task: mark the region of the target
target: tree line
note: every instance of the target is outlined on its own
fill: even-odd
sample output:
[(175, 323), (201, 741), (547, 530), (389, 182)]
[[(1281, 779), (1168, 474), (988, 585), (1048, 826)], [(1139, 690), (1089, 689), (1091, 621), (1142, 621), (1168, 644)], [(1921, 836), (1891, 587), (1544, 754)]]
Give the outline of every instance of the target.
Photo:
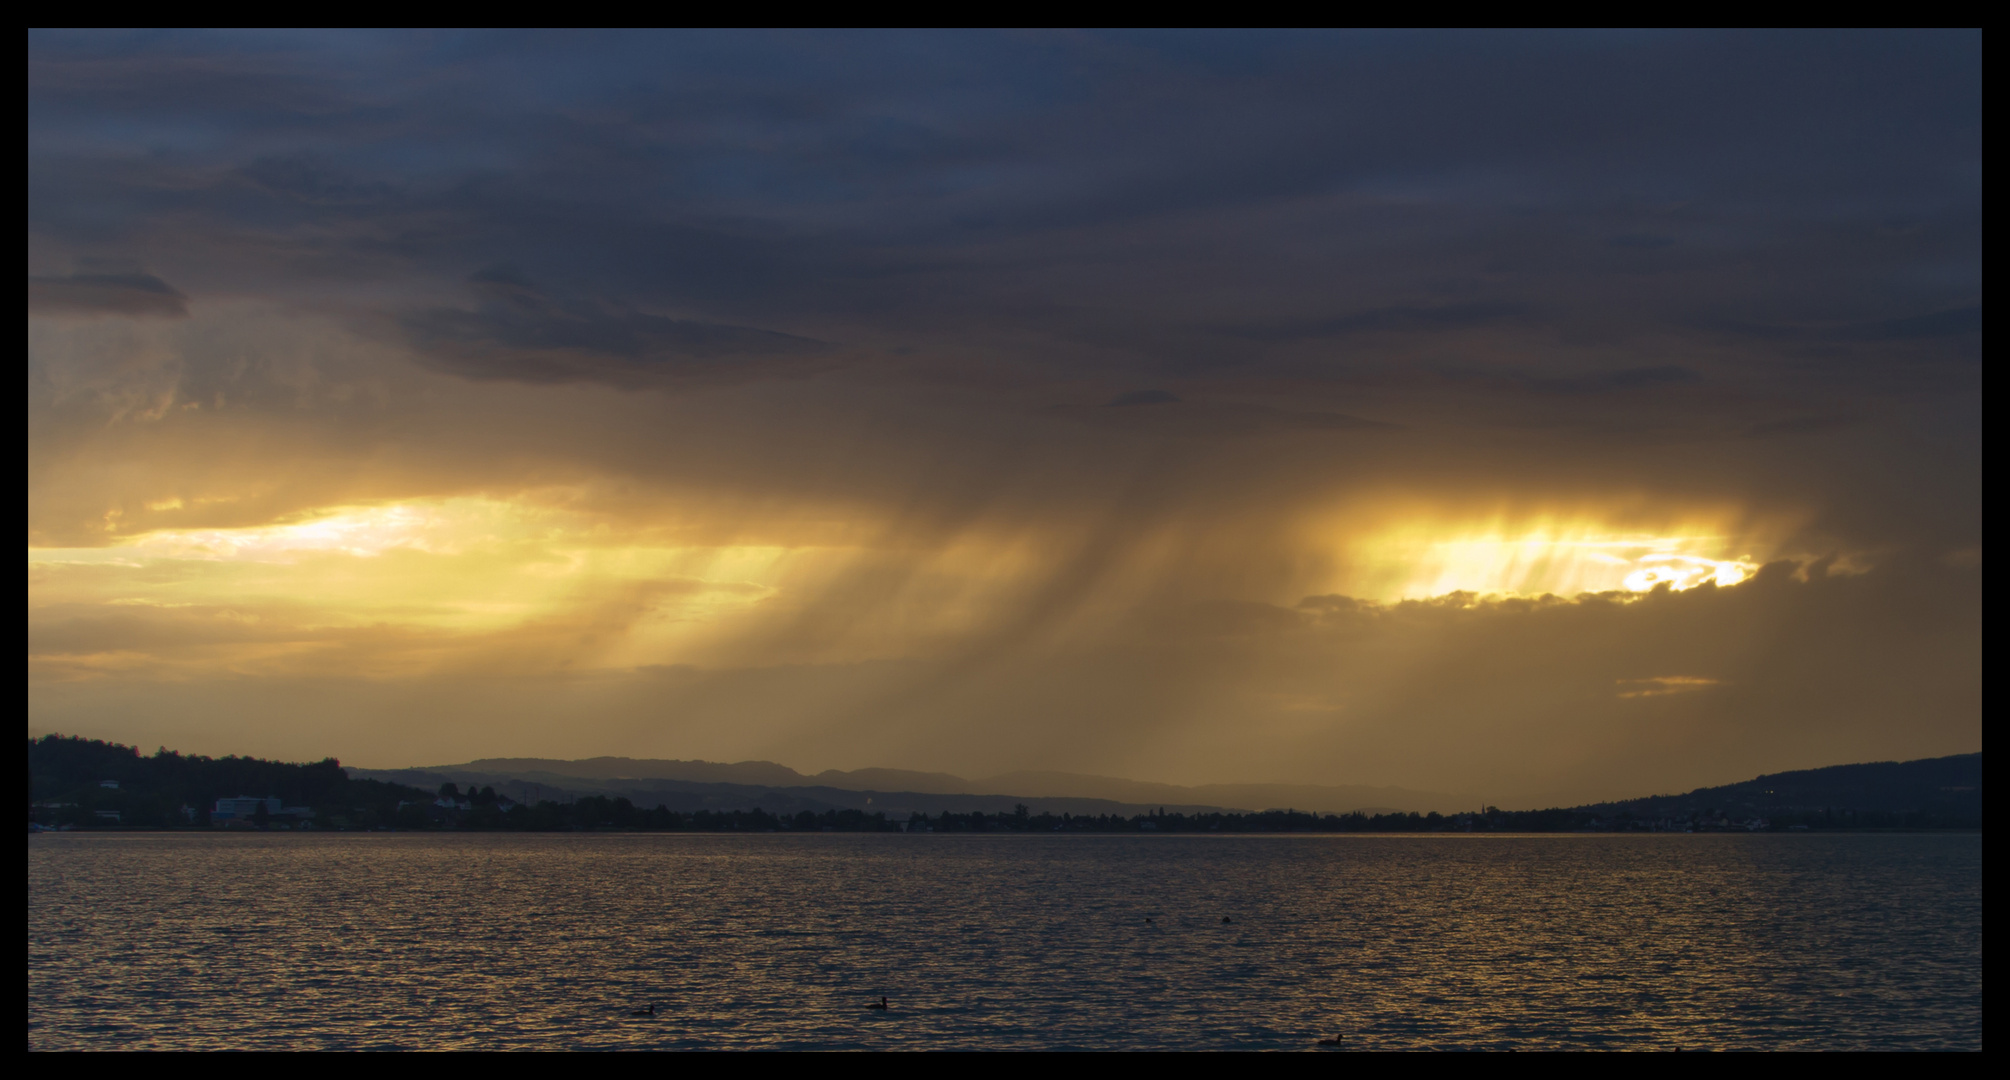
[(29, 818), (47, 825), (100, 825), (115, 821), (120, 826), (161, 827), (210, 824), (210, 810), (218, 797), (278, 797), (284, 805), (312, 808), (318, 821), (340, 821), (362, 827), (392, 823), (401, 802), (434, 798), (422, 789), (379, 781), (351, 779), (334, 758), (302, 764), (235, 756), (215, 758), (160, 749), (146, 756), (135, 747), (80, 737), (49, 735), (28, 741)]

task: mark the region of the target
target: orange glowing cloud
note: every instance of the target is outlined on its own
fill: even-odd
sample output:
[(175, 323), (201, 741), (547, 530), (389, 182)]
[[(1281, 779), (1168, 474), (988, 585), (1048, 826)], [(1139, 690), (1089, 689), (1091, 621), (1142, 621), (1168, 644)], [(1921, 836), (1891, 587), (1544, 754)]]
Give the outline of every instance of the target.
[(1764, 563), (1780, 555), (1781, 538), (1792, 531), (1777, 521), (1754, 526), (1732, 511), (1689, 513), (1642, 524), (1638, 511), (1593, 509), (1463, 516), (1442, 508), (1410, 511), (1367, 530), (1346, 543), (1350, 574), (1336, 591), (1384, 601), (1433, 597), (1456, 592), (1502, 596), (1530, 596), (1617, 592), (1643, 593), (1664, 586), (1680, 591), (1706, 584), (1729, 587), (1749, 578)]

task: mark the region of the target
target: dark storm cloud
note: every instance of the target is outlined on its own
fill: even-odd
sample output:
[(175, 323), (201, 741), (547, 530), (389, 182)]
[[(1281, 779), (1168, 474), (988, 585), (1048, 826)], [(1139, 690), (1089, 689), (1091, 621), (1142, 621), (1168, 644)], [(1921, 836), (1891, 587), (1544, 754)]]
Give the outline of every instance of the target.
[[(1105, 363), (1134, 365), (1169, 325), (1235, 326), (1259, 344), (1339, 336), (1407, 337), (1509, 319), (1537, 339), (1593, 323), (1623, 336), (1735, 318), (1902, 320), (1979, 301), (1979, 46), (1966, 34), (1250, 34), (1094, 35), (176, 35), (37, 35), (30, 40), (30, 259), (179, 250), (176, 277), (235, 292), (281, 291), (318, 276), (453, 282), (472, 259), (533, 265), (552, 288), (744, 326), (851, 324), (878, 335), (1015, 333), (1029, 346), (1094, 340)], [(1212, 362), (1246, 364), (1250, 355), (1229, 349)]]
[(1829, 415), (1796, 417), (1756, 424), (1746, 430), (1746, 436), (1752, 438), (1765, 438), (1823, 433), (1847, 428), (1865, 422), (1865, 417), (1858, 415)]
[(1676, 365), (1619, 368), (1571, 376), (1542, 376), (1520, 371), (1462, 367), (1441, 369), (1440, 376), (1451, 384), (1467, 383), (1481, 385), (1497, 391), (1508, 391), (1536, 395), (1568, 397), (1611, 394), (1700, 382), (1704, 379), (1696, 370)]
[(1391, 306), (1325, 320), (1227, 329), (1223, 333), (1256, 340), (1285, 341), (1332, 338), (1360, 334), (1397, 334), (1474, 328), (1522, 316), (1528, 311), (1524, 304), (1451, 304), (1430, 307)]
[(1607, 242), (1611, 247), (1645, 249), (1651, 250), (1672, 246), (1676, 241), (1671, 237), (1651, 234), (1632, 233), (1613, 237)]
[(1525, 386), (1534, 392), (1571, 395), (1631, 390), (1661, 385), (1699, 382), (1702, 377), (1692, 369), (1672, 365), (1618, 369), (1575, 378), (1534, 378), (1523, 380)]
[(1167, 391), (1156, 389), (1147, 389), (1123, 393), (1105, 403), (1105, 407), (1129, 407), (1176, 403), (1182, 400), (1179, 396)]
[(1353, 433), (1397, 430), (1401, 425), (1333, 411), (1283, 408), (1255, 402), (1206, 398), (1189, 399), (1164, 389), (1143, 389), (1123, 392), (1092, 409), (1080, 406), (1061, 406), (1054, 411), (1075, 420), (1105, 427), (1150, 432), (1159, 437), (1203, 441), (1296, 432), (1344, 432)]
[(30, 276), (28, 280), (28, 307), (31, 314), (99, 314), (135, 317), (184, 317), (188, 314), (186, 297), (158, 278), (144, 273), (108, 274), (85, 273), (65, 276), (40, 277)]
[(278, 199), (314, 208), (367, 207), (394, 206), (401, 192), (392, 184), (363, 182), (331, 161), (316, 155), (300, 154), (259, 158), (236, 170), (234, 178), (251, 188)]
[(1974, 339), (1977, 347), (1982, 329), (1982, 308), (1977, 304), (1901, 317), (1858, 322), (1808, 325), (1771, 324), (1751, 322), (1711, 322), (1702, 325), (1725, 333), (1769, 340), (1812, 343), (1865, 343), (1926, 342), (1941, 339)]
[[(812, 369), (975, 389), (966, 408), (1027, 409), (1161, 388), (1186, 403), (1101, 414), (1153, 437), (1389, 424), (1435, 432), (1574, 430), (1576, 443), (1467, 455), (1541, 472), (1598, 460), (1642, 485), (1687, 476), (1690, 465), (1627, 449), (1643, 440), (1727, 443), (1813, 417), (1863, 417), (1827, 431), (1820, 458), (1739, 463), (1740, 497), (1823, 502), (1858, 528), (1970, 531), (1979, 520), (1980, 44), (1976, 33), (232, 34), (32, 34), (29, 43), (29, 274), (55, 281), (104, 265), (145, 266), (191, 299), (264, 300), (395, 338), (429, 367), (470, 378), (668, 388)], [(470, 297), (469, 270), (500, 263), (529, 269), (534, 288), (482, 282)], [(925, 456), (985, 425), (959, 422), (934, 435)]]
[(468, 377), (516, 379), (529, 382), (630, 381), (653, 374), (668, 378), (708, 377), (747, 378), (773, 373), (780, 364), (830, 352), (830, 344), (774, 331), (650, 315), (607, 302), (553, 298), (511, 268), (490, 268), (469, 279), (481, 299), (475, 310), (436, 308), (407, 316), (403, 323), (423, 353), (442, 368)]
[(1936, 312), (1916, 316), (1883, 320), (1851, 327), (1839, 336), (1860, 341), (1907, 341), (1980, 335), (1982, 328), (1982, 310), (1980, 305), (1972, 305), (1952, 310)]

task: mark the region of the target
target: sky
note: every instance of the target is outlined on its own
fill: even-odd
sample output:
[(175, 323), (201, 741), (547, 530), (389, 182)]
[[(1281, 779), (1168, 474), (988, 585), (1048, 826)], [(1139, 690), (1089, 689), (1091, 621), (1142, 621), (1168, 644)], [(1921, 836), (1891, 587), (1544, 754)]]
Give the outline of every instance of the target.
[(1981, 50), (1979, 33), (145, 33), (28, 35), (28, 728), (180, 749), (388, 767), (504, 756), (765, 759), (800, 769), (903, 767), (979, 776), (1035, 768), (1163, 781), (1402, 785), (1515, 807), (1651, 794), (1797, 768), (1981, 749)]

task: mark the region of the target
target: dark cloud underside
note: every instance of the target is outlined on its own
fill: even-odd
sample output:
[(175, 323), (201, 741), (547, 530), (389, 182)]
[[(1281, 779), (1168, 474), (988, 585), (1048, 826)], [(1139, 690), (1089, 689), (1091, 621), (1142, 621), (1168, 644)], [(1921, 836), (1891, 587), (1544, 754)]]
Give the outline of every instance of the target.
[(28, 307), (31, 314), (101, 314), (134, 317), (184, 317), (188, 314), (186, 298), (157, 277), (145, 274), (83, 274), (43, 277), (30, 276), (28, 283)]

